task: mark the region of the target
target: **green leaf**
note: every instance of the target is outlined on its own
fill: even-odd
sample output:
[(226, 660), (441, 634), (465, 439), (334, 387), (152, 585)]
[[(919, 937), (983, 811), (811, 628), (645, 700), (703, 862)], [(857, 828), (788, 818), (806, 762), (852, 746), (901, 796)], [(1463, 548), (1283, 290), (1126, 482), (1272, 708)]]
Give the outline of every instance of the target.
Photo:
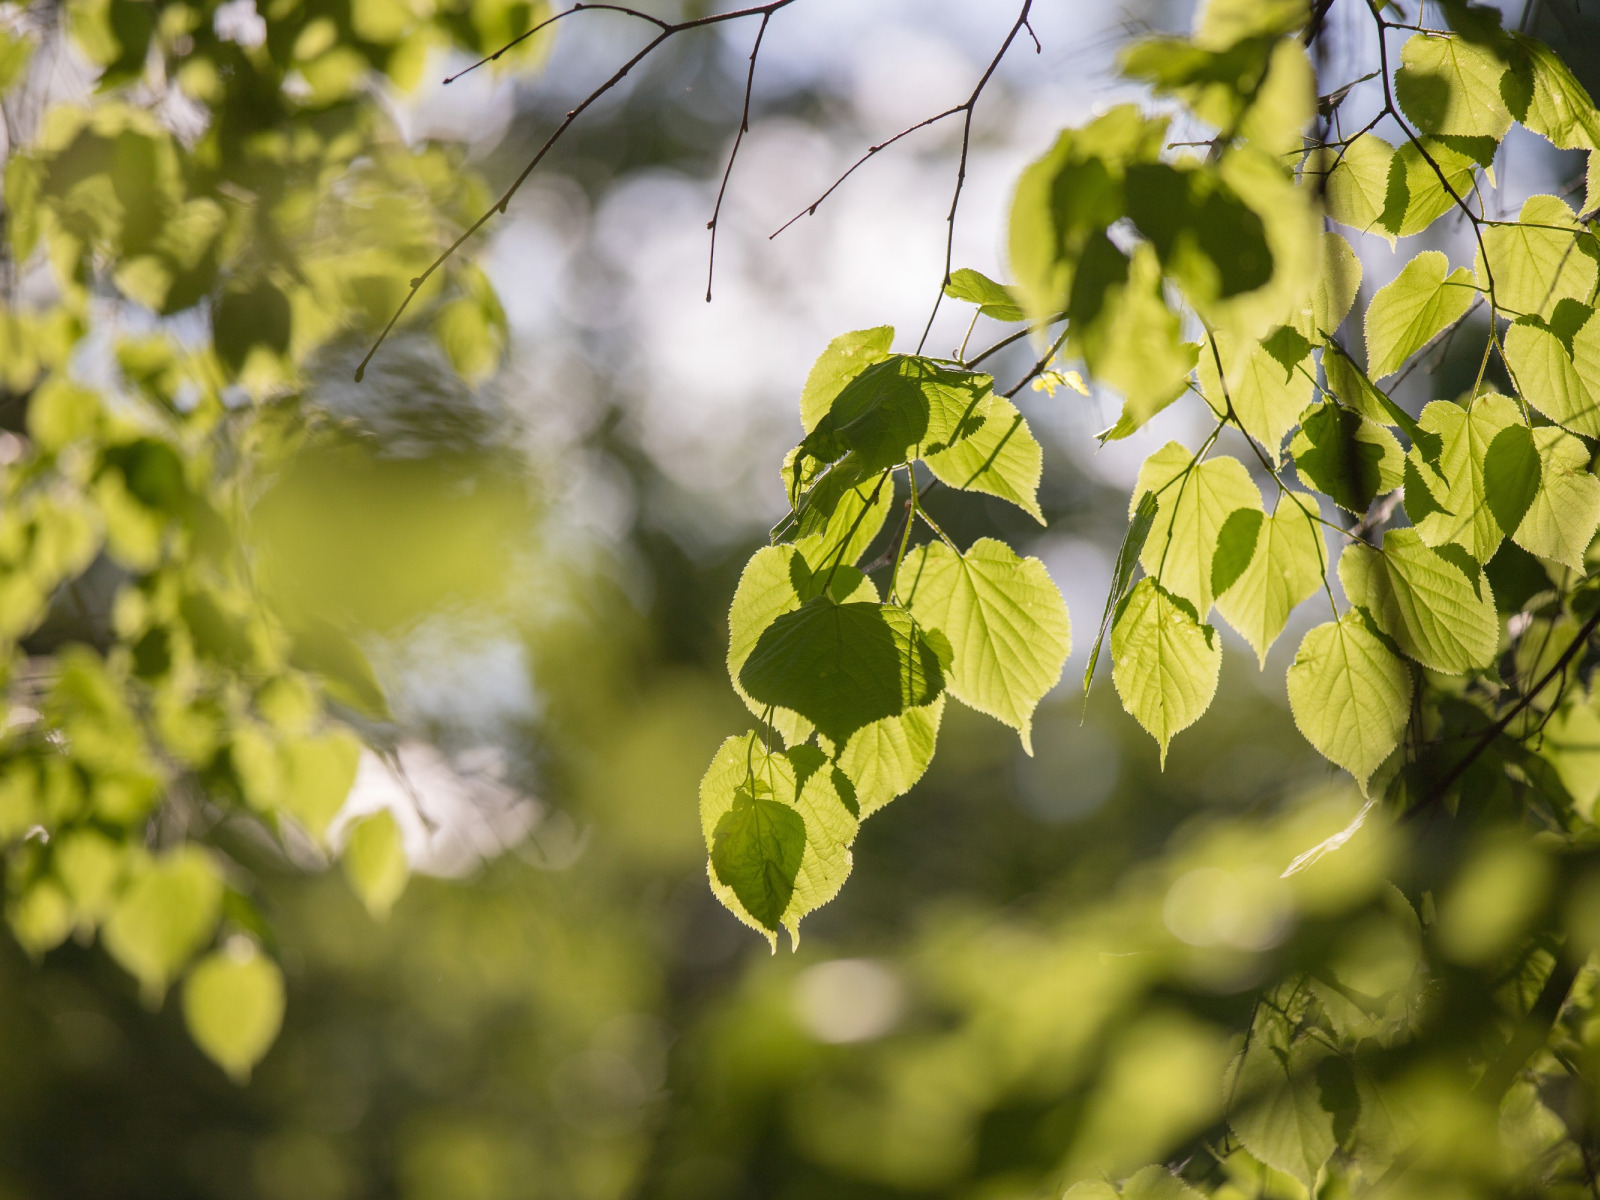
[(1538, 488), (1512, 539), (1525, 550), (1582, 573), (1585, 553), (1600, 522), (1600, 482), (1589, 469), (1589, 450), (1579, 439), (1555, 427), (1541, 427), (1531, 432), (1539, 459)]
[[(1505, 529), (1496, 519), (1494, 505), (1487, 487), (1486, 465), (1489, 449), (1503, 431), (1520, 424), (1520, 415), (1513, 401), (1490, 392), (1474, 400), (1469, 408), (1448, 401), (1433, 401), (1422, 410), (1419, 426), (1442, 439), (1436, 474), (1418, 469), (1423, 478), (1444, 479), (1447, 491), (1430, 488), (1431, 500), (1440, 508), (1415, 523), (1424, 543), (1437, 548), (1451, 542), (1461, 545), (1478, 563), (1486, 563), (1503, 540)], [(1502, 502), (1515, 499), (1510, 496), (1501, 496)]]
[(942, 692), (931, 704), (870, 723), (852, 735), (837, 759), (837, 764), (854, 786), (860, 818), (864, 819), (910, 789), (924, 774), (933, 757), (945, 703), (945, 696)]
[(748, 913), (769, 930), (776, 930), (791, 900), (806, 845), (805, 821), (796, 809), (771, 798), (772, 788), (762, 779), (752, 779), (736, 788), (732, 806), (719, 818), (713, 832), (710, 864), (715, 878), (730, 889)]
[(1024, 747), (1031, 755), (1031, 720), (1037, 703), (1059, 679), (1071, 645), (1070, 619), (1062, 597), (1038, 558), (1020, 558), (1004, 543), (985, 537), (960, 555), (941, 542), (929, 543), (906, 557), (902, 587), (914, 616), (948, 638), (953, 654), (947, 682), (952, 695), (970, 707), (993, 716), (1018, 731)]
[(1330, 343), (1321, 358), (1329, 388), (1341, 402), (1374, 423), (1395, 426), (1402, 430), (1428, 461), (1437, 460), (1438, 439), (1422, 431), (1413, 417), (1370, 381), (1363, 370), (1353, 362), (1337, 343)]
[(1596, 282), (1600, 244), (1582, 229), (1568, 205), (1557, 196), (1534, 195), (1523, 204), (1518, 223), (1490, 225), (1482, 230), (1483, 245), (1475, 259), (1477, 284), (1487, 292), (1492, 278), (1495, 301), (1501, 310), (1548, 319), (1563, 299), (1585, 304), (1592, 298)]
[(830, 595), (819, 595), (778, 617), (762, 631), (739, 673), (739, 682), (756, 702), (794, 710), (836, 744), (843, 744), (852, 733), (871, 722), (931, 703), (945, 683), (939, 661), (911, 613), (896, 607), (861, 601), (840, 603)]
[(1522, 85), (1518, 102), (1511, 105), (1512, 115), (1528, 129), (1543, 136), (1561, 150), (1600, 149), (1600, 116), (1587, 92), (1568, 67), (1549, 46), (1533, 38), (1517, 37), (1519, 55), (1514, 71)]
[(1346, 238), (1337, 232), (1327, 231), (1321, 237), (1321, 264), (1317, 287), (1299, 307), (1291, 324), (1309, 345), (1320, 345), (1323, 341), (1323, 332), (1334, 334), (1351, 310), (1358, 293), (1363, 273), (1360, 260)]
[(1145, 1167), (1124, 1181), (1121, 1193), (1122, 1200), (1204, 1200), (1203, 1194), (1190, 1186), (1166, 1167), (1153, 1165)]
[(1159, 744), (1162, 767), (1171, 738), (1198, 719), (1210, 704), (1216, 690), (1221, 664), (1221, 645), (1212, 626), (1199, 624), (1191, 605), (1169, 593), (1150, 577), (1137, 583), (1121, 607), (1111, 630), (1111, 649), (1114, 661), (1113, 679), (1124, 707)]
[(809, 434), (829, 411), (834, 401), (847, 383), (868, 367), (887, 358), (893, 341), (894, 329), (891, 325), (846, 333), (833, 339), (811, 368), (801, 394), (800, 413), (804, 430)]
[(183, 1011), (187, 1027), (196, 1044), (237, 1083), (243, 1085), (279, 1033), (285, 1006), (284, 980), (280, 968), (247, 938), (236, 937), (221, 951), (209, 955), (197, 965), (186, 980), (183, 993)]
[(1287, 673), (1288, 695), (1293, 716), (1302, 734), (1323, 756), (1351, 773), (1364, 792), (1370, 777), (1396, 747), (1409, 719), (1412, 690), (1411, 669), (1370, 630), (1360, 613), (1352, 610), (1335, 621), (1317, 626), (1306, 634)]
[(296, 819), (314, 839), (322, 840), (331, 822), (341, 809), (354, 782), (362, 750), (361, 742), (346, 729), (334, 729), (328, 733), (288, 739), (283, 746), (285, 785), (279, 796), (280, 809)]
[(1390, 529), (1384, 536), (1382, 552), (1359, 542), (1347, 546), (1339, 561), (1339, 576), (1352, 603), (1367, 610), (1379, 630), (1394, 640), (1404, 653), (1431, 670), (1456, 675), (1491, 665), (1498, 647), (1499, 623), (1490, 586), (1482, 575), (1471, 581), (1460, 567), (1423, 543), (1415, 529)]
[[(1280, 461), (1283, 440), (1312, 399), (1315, 384), (1309, 369), (1309, 342), (1296, 337), (1294, 349), (1281, 359), (1272, 352), (1276, 344), (1287, 340), (1281, 337), (1263, 344), (1252, 340), (1240, 346), (1220, 332), (1202, 344), (1197, 372), (1204, 398), (1220, 419), (1232, 412), (1239, 426), (1266, 449), (1275, 464)], [(1217, 364), (1220, 357), (1224, 374), (1219, 378)]]
[(799, 514), (779, 530), (793, 537), (793, 545), (812, 563), (830, 567), (836, 563), (853, 566), (880, 532), (894, 506), (894, 484), (882, 473), (863, 477), (853, 452), (824, 470), (799, 501)]
[[(1230, 585), (1216, 587), (1218, 611), (1256, 652), (1263, 668), (1266, 654), (1286, 624), (1290, 612), (1321, 586), (1328, 559), (1314, 498), (1290, 491), (1281, 494), (1273, 515), (1260, 520), (1250, 558)], [(1220, 561), (1227, 531), (1226, 523), (1217, 556)], [(1239, 510), (1232, 519), (1253, 510)]]
[(1312, 1193), (1322, 1167), (1337, 1147), (1334, 1112), (1325, 1107), (1320, 1066), (1331, 1054), (1325, 1039), (1309, 1034), (1295, 1037), (1292, 1023), (1272, 1003), (1261, 1004), (1243, 1051), (1230, 1071), (1228, 1123), (1245, 1148), (1258, 1160), (1297, 1179)]
[(104, 945), (113, 958), (140, 981), (146, 1000), (159, 1001), (167, 986), (195, 952), (211, 937), (221, 913), (222, 881), (208, 854), (187, 844), (141, 864), (118, 899), (103, 930)]
[(1404, 457), (1397, 440), (1386, 428), (1341, 405), (1324, 402), (1303, 414), (1301, 428), (1290, 443), (1290, 454), (1301, 478), (1343, 508), (1359, 516), (1365, 513), (1375, 497), (1401, 487)]
[(979, 429), (947, 450), (925, 456), (924, 461), (933, 476), (951, 487), (985, 493), (1017, 504), (1042, 524), (1046, 523), (1036, 497), (1042, 472), (1042, 450), (1023, 416), (1007, 398), (996, 395), (991, 398), (989, 408)]
[(1395, 279), (1378, 291), (1368, 308), (1365, 321), (1369, 376), (1377, 380), (1398, 370), (1408, 358), (1468, 311), (1477, 295), (1469, 272), (1463, 267), (1450, 274), (1447, 256), (1438, 251), (1424, 251), (1411, 260)]
[[(859, 825), (838, 784), (843, 775), (829, 768), (821, 751), (809, 745), (769, 755), (754, 732), (726, 740), (717, 752), (700, 785), (702, 829), (708, 855), (714, 858), (709, 870), (712, 889), (722, 903), (742, 921), (766, 935), (775, 947), (774, 930), (782, 924), (797, 941), (799, 920), (837, 894), (852, 866), (850, 847)], [(721, 878), (716, 862), (720, 831), (723, 867), (736, 877), (752, 865), (765, 872), (760, 846), (752, 846), (750, 837), (761, 830), (746, 814), (726, 822), (742, 793), (746, 801), (760, 800), (786, 808), (801, 819), (805, 842), (788, 884), (789, 896), (781, 912), (764, 911), (771, 924), (749, 911), (733, 888)], [(785, 817), (768, 830), (766, 852), (778, 856), (773, 862), (776, 881), (788, 877), (787, 838), (794, 825)]]
[(1216, 551), (1213, 557), (1211, 586), (1214, 595), (1220, 596), (1230, 588), (1247, 569), (1255, 553), (1260, 532), (1266, 515), (1258, 509), (1240, 508), (1229, 515), (1219, 531)]
[(1589, 307), (1568, 302), (1560, 307), (1556, 324), (1548, 325), (1533, 318), (1518, 319), (1506, 331), (1504, 342), (1506, 358), (1523, 398), (1542, 414), (1573, 432), (1593, 437), (1600, 436), (1600, 322)]
[(401, 830), (393, 814), (387, 810), (381, 810), (354, 823), (349, 830), (342, 855), (344, 873), (352, 888), (374, 919), (385, 920), (406, 887), (410, 873)]
[(1358, 136), (1339, 152), (1329, 149), (1322, 152), (1323, 159), (1332, 165), (1323, 165), (1326, 211), (1333, 220), (1363, 233), (1375, 232), (1393, 241), (1393, 235), (1383, 222), (1387, 201), (1395, 152), (1393, 146), (1375, 134), (1365, 133)]
[[(766, 706), (752, 698), (740, 684), (740, 673), (763, 632), (780, 616), (799, 609), (804, 601), (818, 594), (827, 580), (831, 596), (840, 602), (877, 602), (878, 594), (871, 582), (851, 565), (814, 574), (807, 559), (791, 546), (761, 547), (746, 565), (732, 602), (728, 618), (730, 635), (727, 663), (732, 685), (754, 715), (762, 716)], [(788, 745), (795, 745), (810, 736), (812, 724), (789, 710), (774, 711), (769, 722), (782, 733)]]
[(1211, 303), (1263, 287), (1273, 275), (1273, 262), (1262, 219), (1230, 189), (1217, 172), (1204, 168), (1197, 160), (1181, 160), (1175, 163), (1160, 162), (1131, 165), (1126, 174), (1126, 204), (1128, 217), (1155, 248), (1166, 273), (1178, 281), (1195, 307), (1205, 312)]
[(1250, 37), (1275, 38), (1299, 29), (1308, 18), (1307, 0), (1207, 0), (1197, 11), (1195, 26), (1195, 40), (1200, 46), (1215, 50), (1227, 49)]
[(1131, 508), (1130, 521), (1114, 565), (1112, 585), (1109, 590), (1094, 644), (1086, 666), (1083, 685), (1086, 703), (1102, 644), (1116, 610), (1127, 590), (1130, 580), (1158, 511), (1158, 501), (1153, 493), (1146, 491), (1138, 494)]
[(1019, 322), (1026, 319), (1026, 315), (1015, 297), (1004, 286), (973, 269), (964, 268), (953, 271), (944, 289), (945, 294), (951, 298), (977, 304), (981, 315), (1001, 322)]
[(988, 376), (948, 369), (928, 359), (895, 354), (867, 368), (843, 385), (827, 413), (801, 443), (802, 452), (829, 462), (854, 450), (862, 477), (948, 447), (977, 431), (988, 411), (993, 382)]
[(1507, 68), (1488, 46), (1476, 44), (1452, 35), (1416, 34), (1403, 43), (1401, 54), (1402, 64), (1394, 79), (1395, 96), (1404, 112), (1425, 134), (1502, 139), (1513, 119), (1502, 97), (1501, 82)]
[(1214, 599), (1211, 588), (1212, 562), (1220, 529), (1230, 514), (1238, 508), (1262, 509), (1261, 494), (1241, 462), (1228, 456), (1195, 463), (1190, 451), (1173, 441), (1150, 456), (1142, 466), (1134, 491), (1135, 497), (1147, 492), (1156, 493), (1158, 509), (1140, 558), (1141, 565), (1171, 594), (1191, 602), (1198, 618), (1208, 615)]
[(1456, 147), (1476, 144), (1470, 139), (1444, 139), (1425, 137), (1419, 143), (1407, 141), (1397, 152), (1391, 165), (1382, 219), (1383, 227), (1398, 237), (1407, 237), (1423, 232), (1438, 218), (1459, 209), (1456, 197), (1466, 200), (1473, 195), (1478, 162), (1472, 155)]
[(1495, 435), (1485, 455), (1483, 470), (1483, 486), (1491, 514), (1502, 531), (1516, 531), (1540, 490), (1542, 465), (1531, 429), (1519, 423), (1510, 425)]
[(1585, 199), (1580, 215), (1586, 219), (1593, 219), (1596, 212), (1600, 210), (1600, 150), (1589, 152), (1585, 177)]

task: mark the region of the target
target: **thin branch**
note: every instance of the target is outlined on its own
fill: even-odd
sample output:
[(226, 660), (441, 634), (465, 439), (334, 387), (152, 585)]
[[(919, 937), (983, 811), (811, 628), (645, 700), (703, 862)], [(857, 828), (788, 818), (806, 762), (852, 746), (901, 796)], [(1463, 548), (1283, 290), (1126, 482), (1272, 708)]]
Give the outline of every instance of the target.
[(713, 283), (716, 241), (721, 209), (732, 170), (744, 135), (748, 131), (751, 100), (757, 59), (765, 31), (770, 21), (771, 12), (763, 14), (750, 56), (741, 120), (720, 185), (712, 217), (707, 226), (711, 234), (708, 258), (708, 270), (706, 302), (711, 303)]
[(453, 75), (443, 78), (442, 85), (448, 85), (467, 74), (491, 62), (496, 61), (517, 45), (564, 18), (584, 10), (604, 10), (618, 12), (650, 22), (663, 30), (669, 28), (668, 24), (655, 16), (627, 7), (603, 3), (575, 3), (572, 8), (555, 14), (531, 28), (494, 52)]
[(1064, 344), (1070, 329), (1064, 329), (1055, 341), (1046, 352), (1035, 364), (1031, 370), (1026, 374), (1009, 390), (1002, 394), (1008, 399), (1013, 398), (1022, 387), (1041, 374), (1058, 353)]
[[(578, 4), (568, 13), (590, 8), (603, 8), (640, 17), (658, 26), (660, 32), (567, 114), (495, 204), (478, 218), (460, 235), (419, 275), (411, 280), (408, 292), (356, 369), (355, 380), (360, 383), (369, 364), (427, 280), (497, 213), (505, 214), (511, 200), (532, 172), (582, 113), (625, 79), (634, 68), (664, 43), (679, 33), (753, 16), (762, 16), (764, 24), (774, 12), (791, 4), (795, 0), (770, 0), (763, 4), (669, 24), (631, 9), (601, 4)], [(518, 38), (496, 53), (504, 53)]]

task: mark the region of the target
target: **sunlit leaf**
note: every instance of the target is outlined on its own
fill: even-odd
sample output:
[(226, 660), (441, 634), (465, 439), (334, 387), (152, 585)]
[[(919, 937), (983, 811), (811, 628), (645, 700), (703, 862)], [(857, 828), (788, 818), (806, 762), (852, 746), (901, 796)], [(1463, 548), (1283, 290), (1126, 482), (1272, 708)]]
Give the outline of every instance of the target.
[(350, 828), (341, 857), (345, 874), (352, 888), (372, 916), (384, 920), (406, 887), (410, 872), (400, 827), (393, 814), (386, 809), (357, 820)]
[[(1315, 499), (1292, 491), (1280, 495), (1273, 515), (1261, 519), (1248, 561), (1228, 586), (1217, 586), (1217, 610), (1251, 645), (1263, 667), (1268, 650), (1283, 629), (1292, 610), (1319, 589), (1329, 560)], [(1234, 518), (1254, 511), (1242, 508), (1229, 518), (1230, 524)], [(1224, 581), (1213, 578), (1216, 586)]]
[(1141, 564), (1170, 594), (1189, 600), (1199, 617), (1209, 613), (1212, 605), (1212, 563), (1219, 531), (1230, 514), (1238, 508), (1262, 509), (1260, 492), (1240, 461), (1227, 456), (1196, 463), (1191, 453), (1175, 441), (1164, 446), (1144, 462), (1134, 492), (1136, 496), (1149, 492), (1156, 495), (1158, 508), (1140, 558)]
[(1401, 47), (1402, 64), (1394, 78), (1395, 97), (1408, 118), (1427, 134), (1501, 139), (1513, 120), (1502, 97), (1501, 82), (1507, 68), (1490, 48), (1450, 34), (1414, 34)]
[(1493, 285), (1493, 298), (1500, 308), (1513, 314), (1536, 315), (1549, 319), (1563, 299), (1586, 305), (1592, 298), (1596, 282), (1600, 247), (1593, 236), (1583, 232), (1569, 206), (1556, 196), (1534, 195), (1524, 203), (1517, 223), (1492, 225), (1482, 230), (1483, 246), (1474, 260), (1478, 285), (1486, 291)]
[(1221, 642), (1212, 626), (1199, 624), (1189, 603), (1170, 594), (1150, 577), (1140, 581), (1129, 594), (1112, 626), (1113, 679), (1124, 707), (1159, 744), (1163, 767), (1170, 738), (1197, 720), (1209, 706), (1216, 690), (1221, 664)]
[(1368, 308), (1365, 321), (1368, 358), (1367, 374), (1377, 380), (1398, 370), (1408, 358), (1467, 312), (1478, 294), (1465, 267), (1450, 273), (1447, 257), (1440, 251), (1424, 251), (1411, 260), (1394, 280), (1379, 289)]
[[(1520, 425), (1520, 415), (1513, 401), (1490, 392), (1477, 398), (1468, 407), (1439, 400), (1426, 406), (1418, 422), (1423, 429), (1441, 437), (1441, 452), (1435, 466), (1449, 488), (1444, 493), (1433, 491), (1432, 500), (1442, 509), (1417, 522), (1417, 530), (1426, 544), (1437, 547), (1454, 541), (1480, 563), (1486, 563), (1501, 543), (1505, 530), (1496, 518), (1496, 504), (1512, 503), (1513, 497), (1507, 493), (1491, 500), (1488, 488), (1487, 461), (1490, 448), (1505, 429)], [(1497, 473), (1512, 464), (1507, 459), (1496, 463)], [(1501, 486), (1508, 481), (1501, 475)]]
[(1288, 698), (1298, 729), (1320, 753), (1352, 774), (1364, 789), (1370, 776), (1395, 748), (1410, 716), (1412, 686), (1411, 669), (1371, 632), (1360, 613), (1353, 611), (1311, 630), (1303, 639), (1287, 675)]
[(1600, 481), (1589, 469), (1589, 449), (1572, 435), (1553, 427), (1540, 427), (1531, 432), (1540, 463), (1537, 489), (1512, 539), (1529, 552), (1554, 561), (1580, 572), (1584, 569), (1584, 555), (1600, 522)]
[(208, 956), (193, 968), (183, 987), (183, 1010), (186, 1024), (197, 1045), (236, 1081), (242, 1084), (276, 1039), (284, 1014), (285, 992), (282, 974), (277, 965), (246, 938), (233, 938), (224, 949)]
[(1487, 578), (1470, 579), (1460, 566), (1424, 544), (1414, 529), (1391, 529), (1385, 534), (1381, 551), (1358, 541), (1346, 547), (1339, 561), (1339, 576), (1352, 603), (1367, 610), (1380, 631), (1394, 640), (1405, 654), (1431, 669), (1455, 675), (1490, 665), (1499, 643), (1499, 622)]
[(846, 384), (868, 367), (887, 358), (894, 338), (894, 329), (891, 325), (842, 334), (832, 340), (811, 368), (801, 394), (800, 412), (803, 427), (808, 434), (829, 411), (835, 399)]
[(220, 915), (223, 886), (217, 870), (207, 852), (185, 845), (146, 862), (136, 869), (103, 928), (103, 941), (110, 955), (139, 980), (146, 997), (156, 1001), (196, 951), (210, 938)]
[(925, 456), (924, 463), (936, 478), (952, 487), (985, 493), (1015, 503), (1043, 524), (1044, 518), (1036, 497), (1042, 472), (1042, 450), (1023, 416), (1008, 399), (993, 395), (982, 424), (973, 434), (946, 450)]
[(1337, 403), (1322, 403), (1303, 414), (1301, 428), (1290, 442), (1290, 454), (1302, 479), (1355, 515), (1364, 515), (1375, 497), (1401, 487), (1404, 458), (1398, 442), (1386, 428)]
[(1590, 308), (1570, 303), (1561, 306), (1556, 324), (1550, 326), (1531, 317), (1518, 320), (1506, 330), (1504, 342), (1506, 357), (1523, 398), (1533, 407), (1567, 429), (1588, 436), (1600, 436), (1600, 323)]

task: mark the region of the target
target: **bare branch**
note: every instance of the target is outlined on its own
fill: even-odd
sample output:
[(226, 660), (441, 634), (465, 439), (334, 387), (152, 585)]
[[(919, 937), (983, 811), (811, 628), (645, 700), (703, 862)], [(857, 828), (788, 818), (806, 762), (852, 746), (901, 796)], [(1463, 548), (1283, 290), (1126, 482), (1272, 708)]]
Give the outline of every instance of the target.
[(731, 174), (744, 134), (748, 131), (751, 100), (756, 64), (763, 37), (771, 16), (771, 12), (763, 14), (750, 56), (741, 120), (720, 185), (712, 217), (707, 226), (711, 234), (708, 264), (706, 302), (711, 303), (717, 231), (721, 209)]

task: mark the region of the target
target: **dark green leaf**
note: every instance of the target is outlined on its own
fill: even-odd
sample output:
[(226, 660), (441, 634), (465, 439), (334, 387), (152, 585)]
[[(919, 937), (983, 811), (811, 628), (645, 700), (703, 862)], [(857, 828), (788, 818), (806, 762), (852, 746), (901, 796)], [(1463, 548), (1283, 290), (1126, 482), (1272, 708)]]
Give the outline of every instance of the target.
[(796, 809), (771, 798), (771, 788), (762, 780), (752, 780), (737, 789), (732, 807), (719, 818), (714, 830), (710, 864), (718, 879), (731, 889), (749, 913), (769, 929), (775, 931), (790, 902), (805, 849), (806, 835), (804, 819)]
[(1541, 479), (1541, 462), (1530, 428), (1517, 423), (1502, 429), (1491, 441), (1484, 460), (1483, 483), (1489, 509), (1502, 530), (1512, 533), (1516, 531), (1538, 492)]
[(1247, 569), (1254, 555), (1257, 540), (1265, 515), (1260, 509), (1241, 508), (1229, 515), (1219, 530), (1217, 544), (1211, 567), (1213, 595), (1221, 596)]

